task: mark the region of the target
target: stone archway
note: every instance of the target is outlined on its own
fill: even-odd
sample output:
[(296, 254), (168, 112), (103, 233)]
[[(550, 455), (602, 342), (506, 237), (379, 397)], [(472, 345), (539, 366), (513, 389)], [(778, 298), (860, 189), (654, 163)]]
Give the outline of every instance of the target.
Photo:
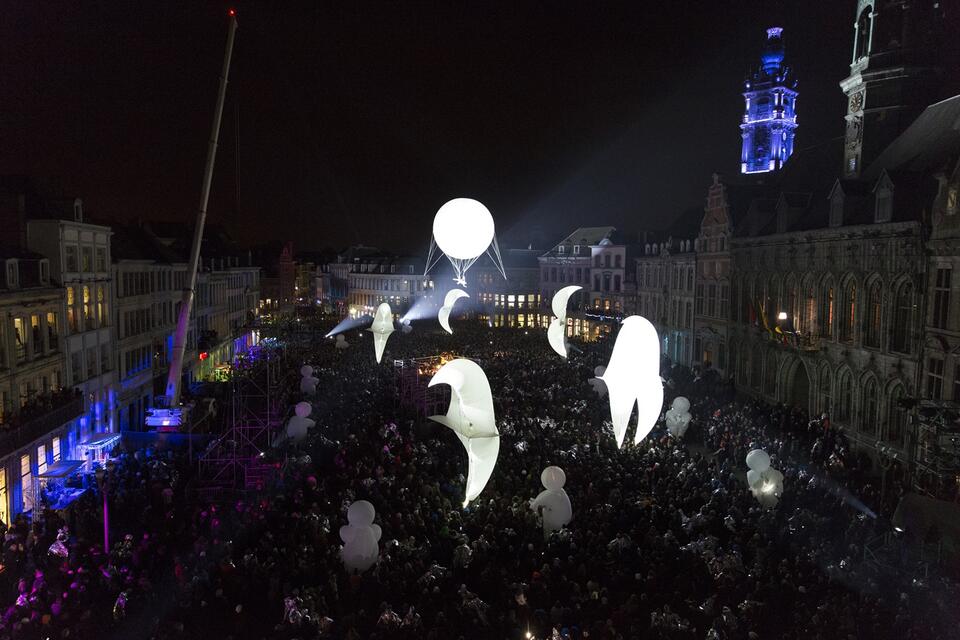
[(796, 406), (808, 412), (810, 411), (810, 379), (805, 365), (801, 360), (795, 359), (783, 368), (785, 374), (783, 379), (784, 383), (781, 387), (781, 401), (790, 406)]

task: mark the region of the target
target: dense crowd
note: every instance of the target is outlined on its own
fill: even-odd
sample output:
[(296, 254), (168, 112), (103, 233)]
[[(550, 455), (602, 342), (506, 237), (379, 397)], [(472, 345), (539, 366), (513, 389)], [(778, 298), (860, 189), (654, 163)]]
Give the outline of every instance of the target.
[[(187, 503), (181, 494), (188, 467), (178, 455), (141, 452), (121, 456), (110, 495), (114, 536), (123, 534), (108, 559), (96, 546), (100, 523), (95, 491), (72, 524), (49, 514), (43, 527), (20, 520), (7, 532), (2, 575), (8, 603), (0, 636), (27, 637), (273, 638), (567, 638), (625, 639), (640, 638), (923, 638), (949, 635), (957, 629), (960, 591), (944, 576), (917, 582), (906, 568), (890, 575), (864, 560), (863, 545), (889, 529), (888, 512), (841, 432), (796, 410), (736, 399), (731, 386), (714, 375), (663, 366), (666, 404), (679, 394), (691, 399), (694, 424), (682, 442), (667, 436), (662, 424), (641, 443), (616, 449), (607, 404), (587, 383), (596, 365), (607, 364), (612, 342), (576, 343), (568, 362), (551, 352), (541, 330), (470, 328), (462, 324), (451, 337), (427, 327), (391, 337), (382, 365), (375, 365), (370, 338), (349, 333), (350, 349), (336, 350), (330, 340), (287, 349), (285, 359), (292, 372), (309, 362), (320, 381), (311, 416), (317, 423), (305, 441), (281, 444), (268, 455), (282, 465), (281, 477), (259, 497), (223, 504)], [(479, 499), (462, 508), (467, 456), (452, 432), (399, 406), (393, 358), (424, 356), (449, 351), (480, 362), (491, 384), (501, 441), (498, 465)], [(341, 564), (339, 531), (351, 501), (370, 500), (383, 533), (379, 563), (362, 575), (348, 575)], [(528, 500), (541, 492), (540, 471), (550, 464), (564, 469), (574, 515), (570, 525), (546, 539)], [(762, 446), (786, 477), (784, 493), (776, 509), (761, 509), (744, 483), (746, 452)], [(288, 392), (288, 405), (302, 399), (294, 379)]]

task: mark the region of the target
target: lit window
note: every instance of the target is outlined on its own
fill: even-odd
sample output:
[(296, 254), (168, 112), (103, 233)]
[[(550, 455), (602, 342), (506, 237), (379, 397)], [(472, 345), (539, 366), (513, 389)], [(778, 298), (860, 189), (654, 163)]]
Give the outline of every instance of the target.
[(45, 473), (47, 469), (46, 449), (45, 445), (42, 444), (37, 447), (38, 471), (38, 475), (41, 475)]

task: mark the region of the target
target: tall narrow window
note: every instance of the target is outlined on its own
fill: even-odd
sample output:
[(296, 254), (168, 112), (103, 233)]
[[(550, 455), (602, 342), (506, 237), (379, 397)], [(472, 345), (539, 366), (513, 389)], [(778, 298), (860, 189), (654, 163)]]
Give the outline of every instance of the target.
[(37, 447), (38, 473), (38, 475), (42, 475), (46, 472), (47, 468), (46, 446), (42, 444)]
[(84, 329), (88, 330), (96, 328), (96, 325), (93, 313), (93, 308), (90, 290), (89, 286), (82, 286), (82, 293), (83, 313), (84, 321)]
[(9, 501), (7, 489), (6, 474), (6, 467), (0, 467), (0, 520), (6, 525), (10, 525), (9, 512)]
[(857, 293), (855, 283), (851, 282), (844, 288), (840, 338), (843, 341), (853, 341), (855, 334), (856, 310), (856, 299)]
[(821, 311), (819, 321), (821, 335), (825, 337), (832, 337), (833, 333), (834, 315), (834, 289), (831, 283), (824, 285), (823, 296), (821, 302)]
[(52, 351), (56, 351), (58, 348), (58, 320), (56, 312), (47, 312), (46, 316), (47, 326), (47, 334), (48, 346)]
[(20, 464), (22, 507), (23, 512), (33, 510), (34, 500), (32, 478), (31, 459), (29, 454), (25, 454), (20, 457)]
[(833, 409), (832, 400), (833, 395), (832, 388), (833, 377), (828, 365), (824, 365), (821, 369), (820, 373), (819, 390), (819, 394), (821, 398), (821, 412), (831, 414)]
[(52, 454), (53, 462), (59, 462), (61, 459), (61, 441), (60, 437), (52, 437)]
[(31, 314), (31, 348), (34, 355), (42, 354), (44, 349), (43, 342), (43, 334), (41, 330), (40, 314)]
[(27, 352), (27, 338), (25, 330), (25, 323), (24, 319), (17, 317), (13, 318), (16, 347), (16, 353), (18, 362), (22, 362), (26, 360)]
[(885, 439), (892, 442), (897, 443), (901, 442), (907, 421), (907, 409), (900, 403), (904, 396), (904, 391), (902, 385), (897, 385), (893, 390), (890, 395), (888, 410), (887, 431), (886, 429)]
[(875, 281), (869, 286), (867, 298), (867, 309), (866, 324), (864, 338), (864, 346), (876, 348), (880, 347), (880, 338), (882, 307), (882, 299), (881, 286), (879, 281)]
[(950, 303), (950, 294), (952, 269), (949, 267), (937, 269), (934, 292), (932, 325), (937, 328), (945, 329), (948, 328), (948, 322)]
[(838, 391), (838, 405), (837, 418), (840, 422), (847, 423), (851, 420), (852, 414), (852, 374), (848, 371), (844, 371), (839, 378)]
[(860, 431), (865, 434), (870, 435), (875, 434), (877, 430), (878, 412), (878, 392), (877, 383), (875, 379), (871, 377), (867, 382), (863, 390), (862, 401), (860, 416)]
[(892, 350), (901, 353), (910, 353), (912, 349), (911, 339), (913, 323), (913, 285), (909, 282), (903, 282), (897, 290), (895, 305), (895, 315), (891, 345)]
[(942, 399), (944, 367), (944, 360), (941, 358), (931, 357), (928, 359), (927, 376), (927, 398), (931, 400), (938, 400)]
[(107, 305), (105, 299), (104, 285), (97, 285), (97, 315), (99, 326), (108, 326)]

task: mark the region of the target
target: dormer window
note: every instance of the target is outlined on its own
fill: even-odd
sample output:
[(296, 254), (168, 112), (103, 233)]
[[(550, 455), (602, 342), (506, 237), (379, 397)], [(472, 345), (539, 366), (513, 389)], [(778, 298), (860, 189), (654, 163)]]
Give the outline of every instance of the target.
[(946, 208), (946, 215), (952, 216), (956, 214), (958, 210), (958, 192), (960, 192), (960, 187), (956, 186), (951, 186), (948, 190)]
[(575, 255), (579, 255), (581, 251), (581, 246), (579, 245), (574, 245), (573, 250), (573, 254)]
[(39, 262), (40, 282), (43, 286), (49, 284), (49, 259), (42, 259)]
[(18, 288), (19, 284), (18, 261), (15, 259), (8, 259), (6, 262), (6, 282), (8, 290)]
[(565, 253), (565, 246), (561, 244), (558, 248), (558, 253), (563, 254)]
[(83, 210), (82, 199), (78, 198), (74, 200), (73, 206), (74, 222), (83, 222)]
[(880, 223), (890, 222), (892, 215), (892, 192), (888, 189), (884, 188), (877, 191), (876, 199), (875, 222)]

